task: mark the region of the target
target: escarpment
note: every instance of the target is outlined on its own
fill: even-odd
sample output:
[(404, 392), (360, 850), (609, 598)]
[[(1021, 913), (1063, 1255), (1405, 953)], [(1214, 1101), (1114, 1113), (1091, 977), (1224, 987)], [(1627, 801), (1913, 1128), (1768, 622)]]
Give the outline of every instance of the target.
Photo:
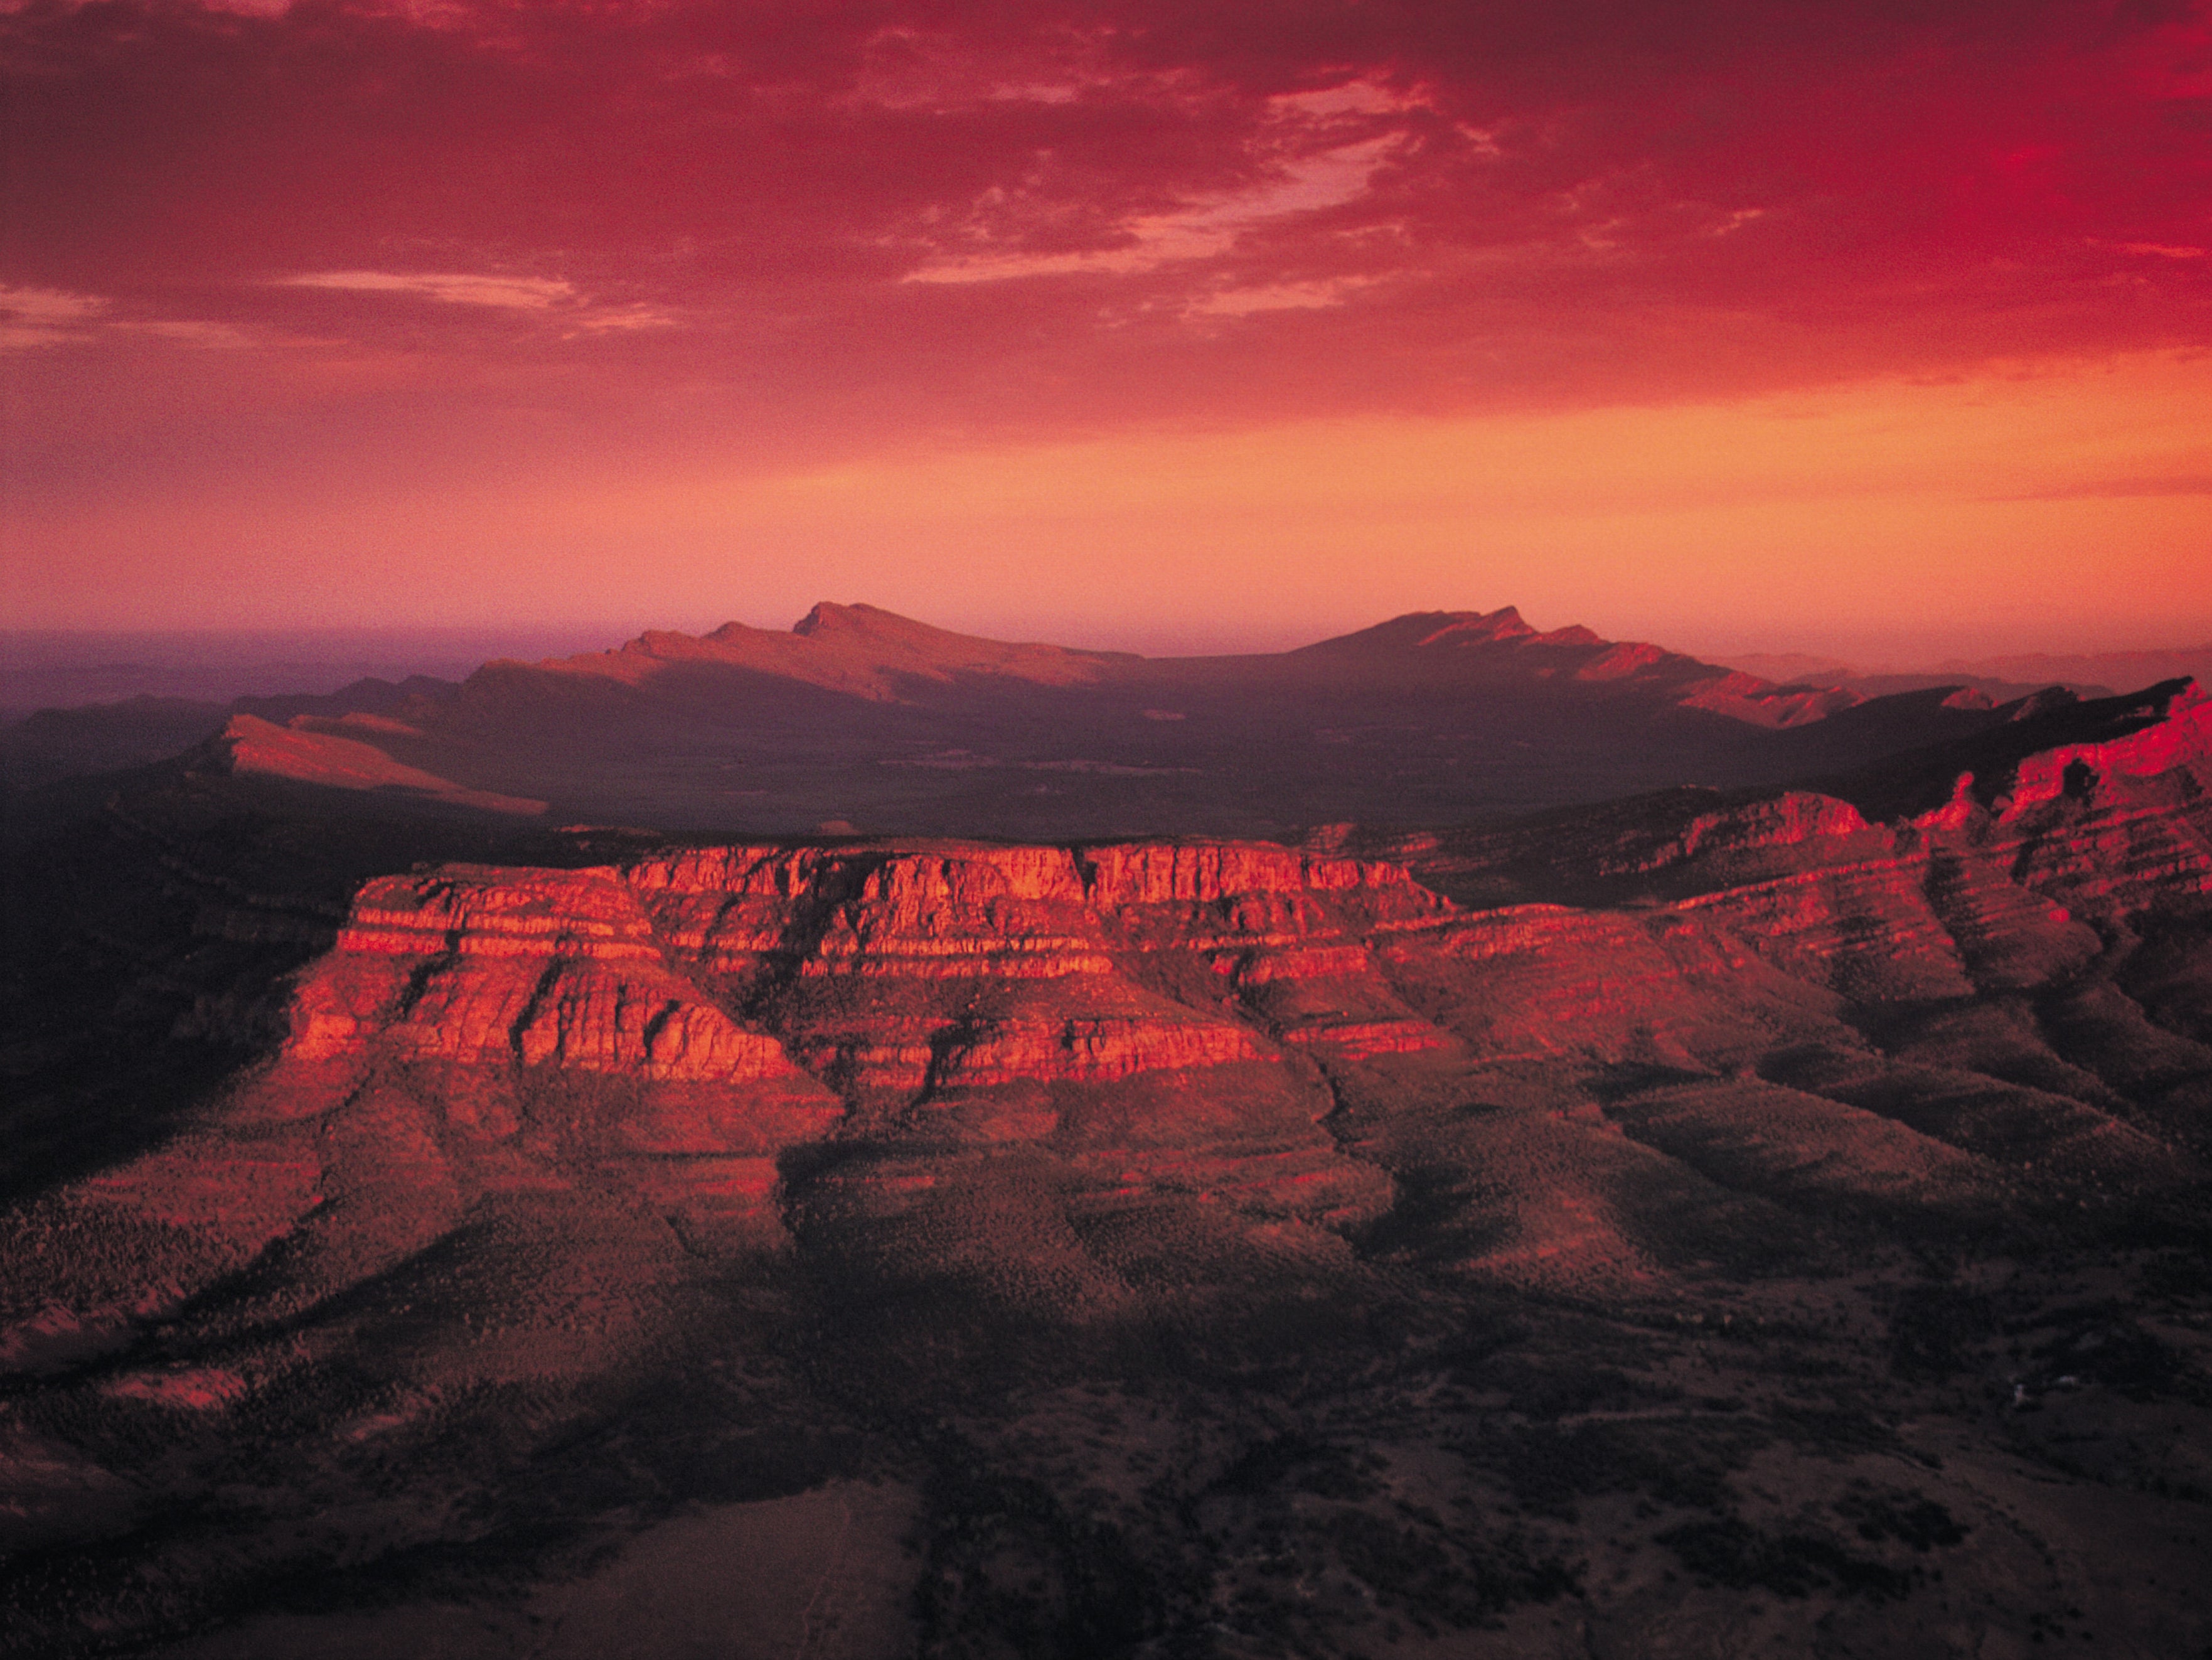
[[(914, 1212), (955, 1162), (1021, 1146), (1048, 1160), (1073, 1195), (1231, 1194), (1243, 1208), (1348, 1226), (1378, 1215), (1424, 1160), (1496, 1169), (1534, 1130), (1504, 1107), (1447, 1136), (1427, 1104), (1494, 1096), (1504, 1068), (1539, 1068), (1538, 1098), (1588, 1100), (1592, 1068), (1643, 1067), (1721, 1079), (1765, 1068), (1789, 1095), (1714, 1094), (1720, 1123), (1788, 1123), (1788, 1101), (1818, 1098), (1820, 1133), (1840, 1148), (1865, 1135), (1869, 1191), (1900, 1203), (1909, 1147), (1924, 1146), (1931, 1195), (2012, 1195), (2020, 1181), (1990, 1162), (2007, 1139), (2045, 1149), (2045, 1187), (2068, 1168), (2170, 1185), (2187, 1163), (2169, 1098), (2192, 1089), (2195, 1039), (2144, 1014), (2141, 1033), (2108, 1011), (2136, 923), (2197, 905), (2212, 867), (2200, 743), (2159, 727), (2068, 753), (2054, 794), (2033, 756), (2011, 794), (1958, 789), (1945, 810), (1877, 824), (1845, 800), (1802, 790), (1716, 805), (1685, 798), (1553, 838), (1553, 868), (1578, 858), (1601, 902), (1456, 905), (1414, 878), (1439, 863), (1437, 844), (1407, 843), (1396, 860), (1255, 843), (1177, 842), (1017, 847), (945, 841), (653, 848), (617, 866), (563, 872), (454, 866), (364, 886), (334, 950), (299, 977), (284, 1064), (449, 1064), (529, 1091), (556, 1075), (619, 1079), (640, 1093), (622, 1136), (629, 1145), (767, 1158), (819, 1140), (856, 1149), (810, 1194), (777, 1201), (827, 1237)], [(1692, 1134), (1698, 1091), (1677, 1085), (1662, 1105), (1634, 1096), (1543, 1132), (1568, 1165), (1618, 1158), (1620, 1133), (1693, 1185), (1754, 1167)], [(1957, 1054), (1927, 1031), (1884, 1059), (1909, 1012), (2002, 996), (2038, 996), (2071, 1015), (1983, 1029)], [(1483, 1225), (1510, 1241), (1479, 1260), (1549, 1273), (1537, 1182)], [(1491, 868), (1527, 872), (1527, 854), (1493, 837)], [(1480, 844), (1443, 885), (1483, 874)], [(2163, 1105), (2129, 1105), (2154, 1073)], [(2172, 719), (2193, 732), (2203, 706), (2185, 702)], [(2194, 1006), (2161, 987), (2160, 1011)], [(1620, 1243), (1620, 1274), (1645, 1255)]]
[[(1312, 847), (1193, 840), (1029, 845), (937, 840), (678, 846), (645, 838), (581, 868), (451, 862), (362, 883), (329, 949), (290, 976), (280, 1046), (196, 1112), (183, 1136), (57, 1199), (167, 1262), (177, 1299), (239, 1286), (227, 1331), (300, 1313), (489, 1227), (526, 1259), (594, 1218), (640, 1284), (684, 1275), (672, 1263), (794, 1250), (860, 1285), (983, 1284), (1004, 1304), (1110, 1323), (1191, 1281), (1192, 1265), (1298, 1261), (1336, 1276), (1368, 1253), (1563, 1294), (1637, 1297), (1712, 1266), (1814, 1250), (1836, 1215), (1948, 1227), (2150, 1202), (2198, 1180), (2212, 1138), (2212, 1044), (2203, 982), (2212, 846), (2201, 702), (2179, 697), (2160, 722), (1994, 765), (1887, 819), (1814, 789), (1740, 798), (1683, 791), (1522, 827), (1366, 842), (1346, 830)], [(68, 1270), (88, 1321), (119, 1304), (128, 1251)]]
[[(1394, 860), (1219, 842), (1016, 848), (944, 842), (839, 847), (729, 846), (650, 852), (618, 868), (558, 873), (454, 867), (365, 887), (334, 952), (301, 980), (289, 1053), (302, 1060), (379, 1052), (731, 1085), (818, 1078), (860, 1112), (897, 1116), (980, 1088), (1091, 1082), (1242, 1063), (1282, 1068), (1298, 1053), (1353, 1059), (1473, 1043), (1482, 1054), (1604, 1052), (1632, 1027), (1651, 1043), (1673, 1027), (1724, 1025), (1764, 998), (1807, 1010), (1923, 1001), (2032, 987), (2086, 970), (2130, 916), (2193, 903), (2212, 887), (2212, 844), (2203, 787), (2204, 702), (2183, 699), (2166, 721), (2128, 737), (2022, 761), (2012, 793), (1883, 827), (1838, 799), (1793, 791), (1638, 826), (1563, 837), (1553, 865), (1580, 858), (1609, 903), (1460, 908), (1413, 879), (1449, 862), (1412, 843)], [(1511, 847), (1491, 848), (1489, 867), (1518, 869)]]
[(383, 879), (362, 889), (331, 955), (303, 976), (295, 994), (289, 1054), (307, 1061), (380, 1051), (471, 1064), (506, 1060), (665, 1080), (732, 1082), (791, 1079), (798, 1073), (773, 1039), (741, 1027), (668, 966), (641, 906), (612, 873), (513, 871), (452, 866), (426, 877)]
[[(1447, 908), (1395, 866), (1224, 845), (1060, 848), (930, 843), (834, 848), (731, 847), (652, 853), (621, 867), (555, 870), (453, 866), (365, 885), (332, 951), (298, 975), (283, 1051), (255, 1093), (267, 1103), (349, 1101), (394, 1070), (443, 1069), (429, 1093), (452, 1100), (474, 1134), (568, 1169), (583, 1150), (655, 1156), (654, 1181), (681, 1185), (682, 1156), (726, 1188), (731, 1158), (754, 1159), (757, 1196), (776, 1189), (769, 1160), (830, 1134), (866, 1148), (884, 1171), (829, 1184), (864, 1211), (906, 1183), (891, 1164), (924, 1143), (938, 1158), (1015, 1144), (1043, 1147), (1079, 1187), (1206, 1191), (1260, 1212), (1349, 1220), (1388, 1203), (1387, 1177), (1342, 1157), (1318, 1122), (1333, 1109), (1326, 1083), (1291, 1044), (1392, 1049), (1440, 1041), (1384, 988), (1364, 959), (1364, 931), (1433, 921)], [(1297, 987), (1361, 983), (1357, 994), (1300, 1001)], [(612, 1122), (592, 1126), (577, 1099), (607, 1100)]]

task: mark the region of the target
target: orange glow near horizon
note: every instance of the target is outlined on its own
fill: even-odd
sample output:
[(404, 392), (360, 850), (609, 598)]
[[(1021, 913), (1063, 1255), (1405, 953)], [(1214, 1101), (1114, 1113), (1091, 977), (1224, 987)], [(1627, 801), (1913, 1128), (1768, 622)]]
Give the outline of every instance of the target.
[(591, 9), (62, 0), (0, 13), (12, 156), (0, 234), (0, 600), (15, 628), (787, 624), (818, 598), (863, 600), (961, 629), (1152, 651), (1268, 649), (1417, 609), (1522, 607), (1534, 620), (1703, 650), (1810, 649), (1868, 660), (2212, 641), (2212, 9), (1961, 0), (1938, 16), (1753, 0), (1705, 15), (1636, 0), (1515, 0), (1474, 11), (1304, 0), (1263, 21), (1231, 5), (1070, 0), (970, 21), (879, 6), (781, 15), (702, 0)]
[[(1520, 607), (1541, 623), (1719, 648), (1865, 649), (1887, 636), (1922, 652), (2142, 646), (2212, 639), (2212, 494), (2189, 475), (2212, 393), (2212, 359), (2160, 355), (1945, 384), (1873, 383), (1741, 402), (1456, 419), (1368, 417), (1212, 433), (1132, 433), (1076, 443), (883, 456), (777, 476), (599, 476), (556, 470), (512, 480), (382, 493), (129, 503), (52, 529), (53, 554), (28, 562), (15, 614), (24, 622), (130, 627), (606, 623), (703, 629), (728, 619), (782, 627), (818, 598), (864, 600), (965, 630), (1155, 651), (1276, 648), (1413, 610)], [(131, 574), (167, 557), (190, 565), (191, 585), (132, 592)], [(367, 605), (357, 584), (368, 571), (389, 592)]]

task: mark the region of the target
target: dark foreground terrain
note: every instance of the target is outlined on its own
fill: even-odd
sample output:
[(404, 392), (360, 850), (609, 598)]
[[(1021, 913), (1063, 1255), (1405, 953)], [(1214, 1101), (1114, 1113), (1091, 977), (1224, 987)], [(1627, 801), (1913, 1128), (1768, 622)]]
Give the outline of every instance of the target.
[(1282, 841), (728, 840), (574, 828), (422, 790), (324, 787), (202, 757), (20, 796), (11, 812), (0, 1312), (0, 1654), (225, 1656), (2201, 1655), (2212, 1642), (2212, 705), (2178, 682), (2129, 699), (2021, 705), (1868, 769), (1842, 745), (1813, 788), (1683, 789), (1469, 829), (1345, 823)]

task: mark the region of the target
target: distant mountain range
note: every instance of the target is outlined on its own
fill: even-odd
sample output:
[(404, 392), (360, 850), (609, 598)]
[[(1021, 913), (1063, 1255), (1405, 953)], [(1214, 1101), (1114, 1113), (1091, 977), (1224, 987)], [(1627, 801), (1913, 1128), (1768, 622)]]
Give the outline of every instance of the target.
[(421, 675), (457, 682), (496, 655), (556, 655), (600, 643), (617, 631), (611, 627), (519, 623), (503, 627), (387, 626), (325, 629), (156, 629), (125, 631), (0, 628), (0, 725), (41, 709), (70, 708), (148, 697), (225, 706), (240, 696), (334, 693), (363, 678), (400, 682)]
[(1852, 689), (1789, 686), (1645, 643), (1609, 642), (1581, 627), (1540, 633), (1514, 611), (1416, 613), (1288, 653), (1164, 659), (963, 636), (869, 606), (822, 604), (787, 633), (730, 624), (702, 636), (651, 631), (615, 650), (533, 663), (487, 663), (452, 693), (441, 687), (353, 709), (237, 710), (195, 765), (481, 805), (492, 795), (565, 819), (700, 830), (1080, 836), (1176, 833), (1279, 835), (1331, 820), (1416, 825), (1691, 784), (1732, 787), (1847, 769), (1903, 748), (1958, 739), (2008, 718), (1989, 696), (1930, 691), (1878, 698)]
[(2136, 690), (2167, 679), (2190, 678), (2203, 683), (2212, 679), (2212, 642), (2198, 646), (2166, 649), (2079, 654), (2021, 654), (1971, 660), (1951, 658), (1926, 667), (1870, 671), (1833, 658), (1793, 653), (1751, 653), (1716, 659), (1728, 666), (1779, 683), (1845, 689), (1872, 696), (1940, 685), (1972, 687), (2003, 701), (2051, 684), (2062, 685), (2082, 696), (2102, 696)]
[[(150, 697), (39, 713), (0, 733), (0, 776), (14, 787), (190, 757), (189, 766), (477, 811), (696, 831), (1037, 836), (1294, 835), (1316, 824), (1447, 824), (1683, 786), (1731, 788), (1833, 776), (1901, 751), (1955, 741), (2016, 717), (2051, 680), (1861, 675), (1824, 660), (1778, 656), (1721, 664), (1575, 627), (1539, 632), (1510, 606), (1490, 612), (1417, 612), (1289, 652), (1170, 659), (963, 635), (871, 606), (823, 603), (787, 632), (729, 623), (702, 635), (653, 629), (611, 651), (483, 664), (464, 679), (364, 678), (334, 692), (211, 701)], [(2003, 661), (2130, 677), (2195, 660), (2191, 653)]]

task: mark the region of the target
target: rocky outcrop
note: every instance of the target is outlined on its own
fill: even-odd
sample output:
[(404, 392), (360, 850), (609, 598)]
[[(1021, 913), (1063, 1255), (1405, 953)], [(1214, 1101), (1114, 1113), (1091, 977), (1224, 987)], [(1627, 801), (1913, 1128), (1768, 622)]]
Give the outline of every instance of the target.
[[(623, 869), (532, 870), (458, 866), (372, 882), (360, 891), (335, 948), (297, 978), (283, 1065), (439, 1064), (495, 1080), (520, 1106), (473, 1115), (478, 1124), (521, 1123), (551, 1077), (597, 1076), (647, 1089), (614, 1141), (633, 1150), (761, 1151), (742, 1134), (748, 1114), (766, 1115), (780, 1135), (818, 1134), (834, 1090), (849, 1135), (880, 1139), (921, 1134), (982, 1145), (1045, 1140), (1099, 1179), (1218, 1165), (1210, 1187), (1267, 1209), (1347, 1216), (1373, 1211), (1388, 1179), (1345, 1165), (1316, 1122), (1331, 1106), (1311, 1069), (1279, 1046), (1342, 1055), (1419, 1051), (1444, 1040), (1395, 996), (1370, 959), (1368, 939), (1436, 924), (1449, 909), (1394, 866), (1237, 844), (1026, 848), (928, 842), (821, 848), (732, 847), (651, 853)], [(722, 1138), (670, 1129), (684, 1116), (658, 1101), (678, 1090), (720, 1091)], [(812, 1101), (815, 1119), (793, 1124), (792, 1105)], [(1192, 1111), (1194, 1096), (1237, 1105)]]
[(307, 1061), (381, 1051), (467, 1063), (550, 1065), (667, 1080), (732, 1082), (793, 1077), (797, 1070), (771, 1037), (744, 1029), (668, 968), (647, 918), (628, 888), (611, 873), (519, 871), (453, 866), (430, 876), (384, 879), (363, 888), (332, 954), (306, 972), (296, 988), (288, 1053)]
[(2118, 781), (2087, 787), (2082, 793), (2013, 818), (1991, 848), (2010, 856), (2013, 880), (2081, 915), (2116, 920), (2174, 901), (2194, 900), (2212, 892), (2212, 800), (2172, 792), (2176, 799), (2145, 800), (2146, 793), (2166, 794), (2161, 779), (2146, 789)]
[[(333, 949), (296, 976), (281, 1054), (240, 1100), (248, 1117), (319, 1115), (330, 1127), (322, 1140), (356, 1180), (395, 1195), (378, 1214), (396, 1219), (422, 1212), (429, 1195), (445, 1196), (392, 1250), (413, 1249), (492, 1195), (518, 1189), (554, 1194), (608, 1183), (652, 1204), (695, 1242), (733, 1241), (749, 1248), (778, 1235), (776, 1155), (835, 1128), (841, 1104), (769, 1035), (739, 1020), (674, 968), (634, 891), (611, 869), (539, 870), (458, 865), (365, 885)], [(343, 1275), (310, 1249), (332, 1225), (319, 1220), (303, 1235), (298, 1279), (308, 1286)], [(344, 1225), (346, 1238), (364, 1237), (359, 1219)]]
[(1918, 860), (1888, 859), (1829, 866), (1683, 899), (1681, 907), (1708, 915), (1777, 963), (1802, 976), (1862, 1000), (1965, 996), (1972, 991), (1955, 942), (1923, 892)]
[(2157, 721), (2126, 735), (2104, 741), (2063, 745), (2023, 758), (2015, 769), (2002, 817), (2009, 820), (2040, 804), (2094, 791), (2106, 779), (2147, 779), (2185, 769), (2201, 787), (2212, 780), (2212, 699), (2192, 680), (2178, 690)]
[(2044, 983), (2087, 966), (2104, 947), (2100, 937), (2060, 903), (2016, 881), (2002, 850), (1960, 842), (1943, 843), (1930, 853), (1923, 873), (1922, 890), (1972, 982), (1985, 989), (2020, 989)]
[(1790, 791), (1735, 807), (1698, 815), (1653, 845), (1639, 839), (1600, 855), (1596, 867), (1604, 875), (1642, 874), (1668, 869), (1703, 855), (1706, 860), (1743, 858), (1866, 833), (1871, 829), (1855, 807), (1834, 798), (1802, 791)]
[[(1581, 843), (1569, 835), (1559, 858), (1590, 857), (1599, 879), (1657, 909), (1623, 912), (1528, 904), (1462, 915), (1391, 860), (1259, 843), (1148, 842), (1072, 848), (940, 842), (698, 848), (649, 852), (623, 868), (560, 873), (452, 868), (364, 888), (334, 953), (301, 978), (289, 1052), (305, 1060), (380, 1050), (465, 1063), (562, 1067), (655, 1080), (735, 1083), (812, 1075), (877, 1120), (1018, 1085), (1079, 1085), (1249, 1064), (1285, 1068), (1298, 1053), (1346, 1063), (1468, 1045), (1485, 1055), (1716, 1054), (1753, 1041), (1756, 1028), (1830, 1019), (1834, 1006), (1949, 999), (2042, 984), (2091, 964), (2103, 943), (2077, 916), (2124, 913), (2204, 890), (2212, 873), (2194, 778), (2206, 705), (2184, 698), (2160, 726), (2021, 767), (2021, 789), (1993, 807), (1962, 787), (1955, 810), (1880, 828), (1844, 800), (1800, 790), (1695, 810)], [(2024, 808), (2046, 772), (2075, 782)]]
[[(1237, 843), (1142, 843), (1073, 849), (949, 844), (799, 852), (764, 848), (696, 850), (643, 860), (626, 873), (671, 949), (740, 1000), (751, 1000), (810, 1067), (875, 1101), (1025, 1079), (1093, 1079), (1268, 1058), (1264, 1036), (1385, 1048), (1424, 1047), (1434, 1039), (1387, 994), (1366, 960), (1364, 934), (1432, 922), (1449, 909), (1397, 866)], [(1307, 1007), (1291, 988), (1365, 978), (1364, 992)], [(1218, 1012), (1242, 994), (1261, 1028)], [(1179, 997), (1186, 981), (1207, 993)]]
[(1129, 906), (1179, 903), (1213, 905), (1259, 896), (1318, 893), (1355, 895), (1376, 902), (1376, 915), (1434, 915), (1438, 908), (1398, 864), (1306, 854), (1267, 844), (1150, 842), (1089, 849), (1084, 855), (1085, 897), (1095, 906), (1115, 911)]

